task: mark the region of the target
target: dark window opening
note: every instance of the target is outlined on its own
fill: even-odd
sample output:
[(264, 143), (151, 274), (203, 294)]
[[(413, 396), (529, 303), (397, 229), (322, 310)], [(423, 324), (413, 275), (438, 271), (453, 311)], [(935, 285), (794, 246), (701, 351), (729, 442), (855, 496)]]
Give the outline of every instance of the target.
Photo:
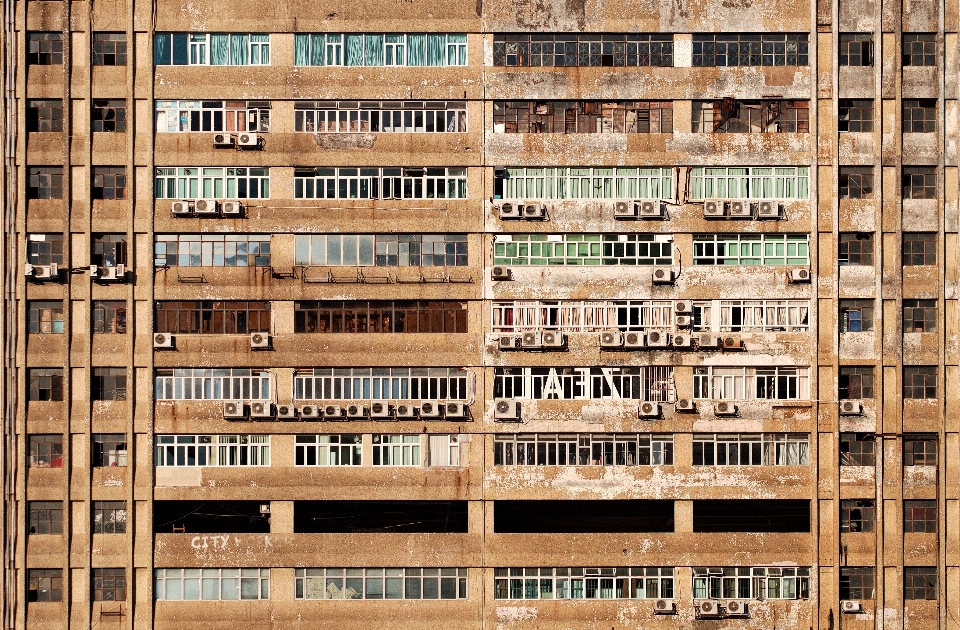
[(153, 533), (225, 534), (230, 533), (270, 533), (270, 514), (261, 512), (261, 506), (270, 502), (252, 501), (155, 501), (153, 510), (154, 520)]
[(294, 505), (294, 533), (468, 533), (467, 501), (332, 501), (296, 501)]
[(693, 500), (693, 531), (697, 533), (718, 532), (810, 532), (810, 500), (775, 500), (732, 499), (728, 500)]
[(499, 533), (621, 533), (674, 532), (674, 502), (670, 500), (499, 500), (494, 502), (494, 532)]

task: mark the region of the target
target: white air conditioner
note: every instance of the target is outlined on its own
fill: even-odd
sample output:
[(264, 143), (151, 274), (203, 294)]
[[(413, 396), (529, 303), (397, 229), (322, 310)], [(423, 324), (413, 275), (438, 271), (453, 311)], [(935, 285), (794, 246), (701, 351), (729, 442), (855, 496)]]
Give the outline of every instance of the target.
[(491, 269), (491, 280), (512, 280), (512, 271), (510, 268), (503, 266), (493, 266)]
[(350, 419), (361, 419), (365, 418), (366, 414), (366, 409), (364, 405), (360, 404), (350, 404), (346, 406), (346, 417)]
[(106, 266), (101, 266), (91, 265), (90, 270), (90, 275), (102, 282), (122, 282), (125, 278), (125, 266), (121, 264), (122, 265)]
[(375, 401), (370, 404), (370, 416), (372, 419), (383, 420), (388, 420), (393, 419), (393, 416), (390, 405), (386, 402), (382, 401)]
[(646, 339), (646, 347), (666, 347), (670, 345), (670, 334), (664, 330), (651, 330), (647, 332)]
[(175, 339), (173, 335), (166, 333), (155, 333), (153, 340), (153, 345), (154, 349), (173, 349)]
[(652, 275), (652, 282), (656, 285), (666, 285), (673, 284), (676, 279), (676, 274), (673, 269), (664, 267), (654, 268)]
[(542, 346), (542, 333), (539, 331), (530, 331), (522, 333), (520, 343), (521, 349), (540, 349)]
[(841, 400), (839, 406), (839, 411), (841, 416), (858, 416), (863, 414), (863, 403), (859, 400)]
[(215, 134), (213, 138), (213, 144), (215, 148), (234, 147), (234, 138), (228, 134), (221, 134)]
[(737, 405), (726, 401), (719, 401), (714, 406), (714, 412), (716, 416), (736, 416), (739, 411)]
[(416, 417), (416, 410), (414, 406), (407, 402), (397, 403), (395, 407), (395, 414), (397, 418), (403, 418), (407, 419)]
[(217, 203), (215, 199), (197, 199), (193, 204), (195, 214), (212, 215), (217, 213)]
[(703, 214), (704, 218), (713, 218), (725, 216), (726, 202), (718, 199), (705, 200)]
[(616, 330), (612, 330), (610, 331), (605, 331), (600, 333), (600, 348), (622, 348), (624, 340), (622, 331)]
[(277, 405), (277, 419), (296, 419), (296, 407), (290, 404), (284, 404), (282, 405)]
[(495, 421), (518, 421), (520, 417), (520, 404), (517, 400), (507, 399), (495, 401), (494, 417)]
[(728, 600), (724, 602), (724, 611), (727, 617), (749, 617), (748, 603), (744, 600)]
[(555, 331), (544, 331), (541, 335), (541, 345), (545, 348), (562, 348), (566, 347), (567, 341), (566, 335), (564, 333)]
[(811, 277), (809, 269), (794, 269), (789, 272), (788, 279), (790, 283), (798, 284), (801, 283), (811, 283)]
[(757, 207), (756, 216), (759, 219), (780, 219), (782, 215), (781, 210), (781, 206), (777, 201), (765, 200), (759, 200), (755, 203)]
[(419, 407), (419, 414), (421, 418), (428, 419), (438, 419), (442, 417), (442, 405), (436, 401), (421, 401)]
[(719, 618), (721, 615), (719, 601), (715, 600), (701, 600), (696, 603), (696, 615), (700, 618)]
[(514, 350), (518, 348), (519, 335), (511, 334), (501, 334), (498, 339), (498, 348), (502, 351)]
[(343, 408), (339, 405), (330, 404), (322, 407), (322, 412), (324, 420), (340, 420), (343, 416)]
[(862, 606), (860, 601), (856, 600), (841, 600), (841, 612), (843, 613), (854, 614), (862, 612)]
[(689, 328), (692, 324), (692, 317), (688, 315), (678, 315), (675, 319), (675, 323), (676, 327), (681, 328)]
[(243, 401), (236, 400), (238, 401), (226, 401), (223, 405), (223, 417), (226, 419), (232, 419), (245, 418), (245, 409)]
[(259, 401), (249, 403), (251, 418), (273, 418), (272, 410), (272, 406), (271, 402)]
[(674, 305), (674, 311), (679, 314), (684, 313), (682, 314), (692, 313), (692, 303), (689, 301), (677, 301)]
[(696, 406), (694, 401), (689, 399), (678, 399), (675, 404), (675, 411), (680, 412), (696, 412)]
[(665, 217), (665, 208), (664, 204), (657, 200), (641, 200), (634, 203), (637, 208), (640, 218), (651, 219), (660, 219)]
[(46, 280), (57, 279), (59, 270), (57, 264), (55, 263), (48, 265), (36, 265), (26, 264), (25, 269), (25, 275), (36, 280)]
[(624, 339), (623, 344), (625, 348), (629, 348), (638, 349), (646, 347), (646, 335), (644, 332), (634, 331), (629, 331), (624, 334)]
[(541, 220), (546, 218), (546, 205), (544, 204), (528, 201), (522, 205), (522, 213), (524, 219), (533, 220)]
[(466, 418), (468, 408), (464, 402), (448, 401), (442, 404), (444, 410), (444, 416), (449, 419), (452, 418)]
[(237, 135), (236, 142), (237, 146), (246, 148), (257, 147), (259, 144), (259, 137), (257, 133), (245, 132)]
[(315, 420), (319, 419), (321, 414), (321, 410), (318, 406), (314, 405), (304, 405), (299, 408), (299, 414), (302, 419), (306, 419)]
[(660, 418), (661, 414), (661, 408), (659, 403), (655, 402), (642, 402), (638, 408), (638, 417), (642, 419)]
[(717, 336), (711, 333), (700, 333), (695, 336), (697, 347), (701, 349), (714, 348), (719, 347), (720, 340)]
[(236, 200), (226, 200), (221, 203), (221, 214), (225, 216), (241, 216), (243, 208), (241, 202)]
[(271, 504), (269, 503), (262, 503), (264, 504), (260, 504), (260, 506), (259, 510), (261, 514), (269, 514), (271, 511)]
[(727, 216), (736, 219), (749, 219), (753, 217), (751, 203), (747, 200), (738, 199), (729, 201), (727, 205)]
[(250, 341), (251, 349), (270, 349), (270, 336), (266, 333), (256, 332), (250, 334)]
[(676, 614), (677, 604), (677, 600), (659, 599), (654, 602), (653, 610), (655, 614), (669, 615)]
[(191, 210), (190, 203), (185, 200), (180, 200), (176, 201), (173, 201), (171, 205), (171, 213), (174, 215), (187, 215), (191, 214)]
[(522, 206), (514, 202), (503, 202), (496, 207), (499, 219), (518, 219), (522, 218), (521, 209)]
[(725, 350), (741, 350), (745, 349), (744, 343), (739, 337), (731, 336), (724, 336), (722, 339), (722, 348)]
[(672, 337), (671, 344), (674, 348), (692, 348), (694, 345), (694, 339), (691, 335), (687, 334), (676, 334)]
[(626, 201), (618, 201), (614, 203), (614, 219), (633, 219), (637, 218), (638, 212), (638, 208), (636, 204)]
[(89, 274), (91, 278), (98, 278), (100, 274), (100, 267), (92, 263), (89, 267)]

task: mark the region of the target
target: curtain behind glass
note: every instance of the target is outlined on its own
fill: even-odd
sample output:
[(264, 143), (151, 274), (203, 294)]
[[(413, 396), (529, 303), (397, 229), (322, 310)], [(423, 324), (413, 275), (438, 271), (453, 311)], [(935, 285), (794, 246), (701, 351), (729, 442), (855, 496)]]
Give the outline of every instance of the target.
[(309, 44), (311, 36), (306, 34), (295, 34), (294, 46), (295, 66), (304, 66), (311, 65), (309, 56), (310, 48)]
[(383, 35), (364, 35), (364, 65), (369, 66), (383, 66), (383, 45), (384, 39)]
[(324, 55), (325, 49), (326, 39), (324, 34), (313, 34), (309, 36), (310, 38), (310, 52), (309, 63), (305, 62), (304, 65), (319, 66), (325, 65)]
[(230, 34), (230, 65), (249, 65), (249, 36), (245, 34)]
[(427, 34), (427, 66), (442, 66), (446, 65), (446, 36), (443, 34)]
[(156, 34), (154, 37), (154, 61), (155, 65), (171, 65), (171, 34)]
[(228, 34), (210, 34), (210, 65), (229, 65), (228, 49), (229, 49)]
[(346, 37), (346, 53), (345, 66), (363, 66), (363, 42), (364, 36), (360, 34), (348, 34)]
[(407, 66), (423, 66), (427, 65), (426, 60), (426, 36), (422, 34), (407, 34)]

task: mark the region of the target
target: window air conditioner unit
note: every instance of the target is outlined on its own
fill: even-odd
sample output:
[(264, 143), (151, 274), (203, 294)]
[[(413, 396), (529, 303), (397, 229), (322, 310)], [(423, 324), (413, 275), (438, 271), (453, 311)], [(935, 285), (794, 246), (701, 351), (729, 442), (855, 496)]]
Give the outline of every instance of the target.
[(625, 201), (618, 201), (614, 203), (614, 215), (615, 219), (635, 219), (638, 215), (638, 208), (636, 204)]
[(702, 333), (695, 336), (698, 348), (702, 349), (713, 348), (718, 348), (720, 339), (715, 335), (711, 333)]
[(241, 202), (236, 200), (224, 200), (221, 205), (221, 214), (225, 216), (241, 216), (243, 208)]
[(188, 215), (191, 214), (191, 210), (190, 203), (185, 200), (180, 200), (176, 201), (173, 201), (171, 207), (171, 213), (176, 216)]
[(343, 409), (341, 406), (332, 404), (323, 406), (322, 411), (324, 420), (329, 420), (336, 421), (343, 418)]
[(405, 402), (395, 405), (395, 413), (397, 418), (410, 419), (416, 417), (416, 410), (412, 404)]
[(271, 511), (271, 504), (269, 503), (262, 503), (264, 504), (260, 504), (260, 506), (259, 510), (261, 514), (269, 514)]
[(642, 402), (638, 408), (638, 417), (642, 419), (660, 418), (661, 412), (660, 404), (655, 402)]
[(493, 266), (491, 269), (491, 280), (512, 280), (512, 271), (510, 268), (503, 266)]
[(681, 314), (686, 314), (692, 312), (692, 303), (689, 301), (677, 301), (674, 305), (674, 309), (676, 313)]
[(856, 416), (863, 415), (863, 403), (859, 400), (841, 400), (839, 406), (840, 416)]
[(364, 405), (358, 404), (351, 404), (346, 407), (346, 418), (357, 420), (365, 418), (366, 414), (366, 409)]
[(49, 265), (36, 265), (26, 264), (25, 269), (25, 275), (34, 279), (35, 280), (48, 280), (57, 279), (59, 270), (57, 264), (54, 263)]
[(255, 148), (259, 146), (259, 137), (257, 133), (246, 132), (238, 134), (236, 140), (237, 147), (246, 148)]
[(646, 347), (646, 336), (645, 332), (631, 331), (624, 334), (624, 339), (623, 344), (625, 348), (640, 349)]
[(104, 266), (90, 265), (90, 276), (101, 282), (121, 282), (125, 280), (125, 266), (121, 264), (122, 265)]
[(522, 205), (523, 218), (529, 220), (541, 220), (546, 219), (546, 205), (541, 203), (531, 202), (529, 201)]
[(243, 401), (236, 400), (238, 401), (226, 401), (223, 405), (223, 417), (226, 419), (236, 419), (245, 418), (245, 410)]
[(253, 418), (273, 418), (272, 409), (272, 404), (269, 402), (250, 402), (250, 416)]
[(652, 274), (652, 282), (656, 285), (669, 285), (674, 283), (676, 279), (676, 274), (673, 269), (664, 267), (655, 268)]
[(742, 600), (727, 600), (724, 604), (724, 611), (727, 617), (749, 617), (748, 605), (746, 601)]
[(689, 328), (692, 324), (692, 317), (688, 315), (678, 315), (675, 319), (675, 325), (679, 328)]
[(781, 206), (777, 201), (765, 200), (759, 200), (755, 202), (757, 207), (756, 214), (756, 219), (780, 219), (782, 215)]
[(287, 420), (296, 418), (296, 407), (288, 404), (282, 405), (277, 405), (277, 418), (280, 419), (287, 419)]
[(729, 201), (727, 205), (727, 214), (730, 218), (737, 219), (749, 219), (753, 217), (751, 203), (747, 200), (738, 199)]
[(520, 336), (513, 334), (501, 334), (498, 339), (498, 346), (499, 350), (504, 351), (514, 350), (517, 349)]
[(495, 421), (519, 421), (520, 417), (520, 404), (517, 400), (509, 399), (495, 401), (494, 417)]
[(678, 348), (693, 348), (694, 344), (694, 340), (692, 336), (688, 334), (675, 334), (672, 338), (671, 343), (673, 347)]
[(634, 203), (638, 210), (639, 218), (650, 219), (662, 219), (665, 215), (665, 208), (664, 204), (657, 200), (641, 200)]
[(500, 219), (518, 219), (522, 218), (521, 209), (522, 206), (514, 202), (502, 202), (501, 204), (494, 207), (496, 208)]
[(689, 399), (678, 399), (675, 404), (675, 411), (680, 412), (696, 412), (696, 406), (694, 401)]
[(452, 418), (467, 418), (467, 407), (464, 402), (449, 401), (442, 404), (444, 411), (444, 416), (449, 419)]
[(653, 610), (655, 614), (668, 615), (676, 614), (677, 604), (676, 600), (659, 599), (654, 602)]
[(719, 618), (721, 615), (719, 601), (715, 600), (701, 600), (696, 603), (696, 614), (698, 618)]
[(564, 333), (555, 331), (545, 331), (541, 333), (541, 347), (558, 349), (566, 347), (567, 341), (566, 335)]
[(647, 332), (646, 339), (646, 347), (667, 347), (670, 343), (670, 334), (663, 330), (651, 330)]
[(370, 415), (371, 419), (382, 420), (392, 420), (393, 416), (390, 405), (386, 402), (376, 401), (378, 402), (372, 402), (370, 406)]
[(155, 333), (153, 340), (153, 345), (154, 349), (173, 349), (175, 338), (173, 335), (166, 333)]
[(842, 600), (841, 603), (841, 612), (843, 613), (854, 614), (862, 612), (862, 606), (860, 601), (856, 600)]
[(542, 339), (542, 333), (538, 331), (529, 331), (521, 334), (521, 341), (520, 345), (521, 349), (539, 349), (543, 346)]
[(255, 332), (250, 334), (250, 341), (251, 349), (270, 349), (270, 336), (266, 333)]
[(736, 416), (739, 411), (738, 407), (733, 403), (725, 401), (718, 401), (714, 407), (714, 412), (716, 416)]
[(223, 148), (227, 147), (232, 148), (234, 147), (234, 138), (229, 134), (224, 134), (215, 134), (213, 138), (213, 146), (216, 148)]
[(436, 401), (421, 401), (419, 408), (419, 414), (421, 418), (428, 419), (440, 419), (442, 416), (442, 405)]
[(609, 331), (600, 332), (600, 348), (619, 348), (623, 347), (624, 338), (622, 332), (618, 330), (613, 330)]
[(722, 342), (722, 348), (725, 350), (741, 350), (745, 349), (744, 343), (740, 338), (732, 336), (724, 336)]
[(315, 405), (304, 405), (299, 408), (299, 414), (301, 419), (318, 420), (320, 416), (320, 408)]
[(711, 218), (724, 217), (725, 213), (726, 205), (725, 201), (717, 199), (713, 199), (704, 201), (704, 209), (703, 214), (704, 218)]
[(215, 199), (197, 199), (194, 203), (194, 214), (212, 215), (217, 213), (217, 203)]
[(810, 271), (807, 269), (794, 269), (789, 272), (788, 281), (793, 284), (810, 283), (811, 281)]

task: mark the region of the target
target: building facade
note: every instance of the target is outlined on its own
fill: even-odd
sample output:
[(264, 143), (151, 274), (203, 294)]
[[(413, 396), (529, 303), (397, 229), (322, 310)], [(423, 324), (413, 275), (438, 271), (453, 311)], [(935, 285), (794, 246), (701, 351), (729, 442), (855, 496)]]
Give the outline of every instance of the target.
[(960, 491), (957, 94), (959, 6), (935, 0), (624, 3), (372, 0), (353, 6), (308, 2), (21, 0), (5, 4), (4, 484), (4, 623), (6, 628), (545, 628), (941, 628), (960, 628)]

